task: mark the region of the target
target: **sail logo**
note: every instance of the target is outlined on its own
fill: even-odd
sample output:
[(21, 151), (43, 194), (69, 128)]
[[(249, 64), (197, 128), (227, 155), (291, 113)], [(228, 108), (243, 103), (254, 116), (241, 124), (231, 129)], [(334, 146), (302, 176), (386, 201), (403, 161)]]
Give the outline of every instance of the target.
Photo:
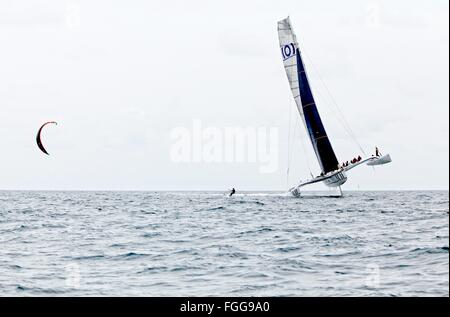
[(281, 49), (282, 54), (283, 58), (283, 60), (286, 60), (295, 55), (296, 51), (295, 47), (293, 43), (290, 43), (290, 44), (282, 46)]
[(215, 127), (203, 127), (201, 120), (193, 120), (192, 128), (178, 127), (172, 130), (170, 136), (172, 140), (172, 145), (170, 149), (170, 157), (172, 162), (179, 163), (248, 163), (257, 165), (259, 173), (263, 174), (276, 173), (279, 169), (279, 132), (277, 127), (227, 127), (223, 128)]

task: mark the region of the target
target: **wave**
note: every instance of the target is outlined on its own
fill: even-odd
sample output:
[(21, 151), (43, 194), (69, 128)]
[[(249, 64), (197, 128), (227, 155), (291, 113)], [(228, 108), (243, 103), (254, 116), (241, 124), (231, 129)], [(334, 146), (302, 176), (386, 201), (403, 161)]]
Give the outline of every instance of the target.
[(156, 273), (169, 270), (167, 266), (156, 266), (154, 267), (148, 267), (143, 270), (137, 272), (137, 274), (152, 273)]
[(256, 234), (268, 232), (272, 232), (273, 230), (273, 229), (266, 227), (264, 227), (259, 229), (253, 230), (244, 231), (239, 233), (238, 232), (238, 236), (240, 236)]
[(92, 260), (103, 259), (106, 257), (103, 255), (90, 255), (86, 256), (82, 256), (74, 257), (73, 260)]
[(426, 248), (417, 248), (412, 250), (411, 252), (414, 253), (426, 253), (430, 254), (441, 253), (448, 253), (449, 251), (449, 247), (447, 246), (442, 246), (444, 247)]
[(149, 256), (149, 254), (140, 253), (132, 252), (127, 252), (129, 253), (122, 254), (115, 257), (116, 258), (133, 259), (143, 257)]
[(276, 249), (277, 251), (285, 253), (288, 252), (298, 251), (302, 249), (300, 247), (296, 247), (292, 246), (290, 247), (281, 247)]
[(223, 206), (220, 206), (216, 207), (207, 209), (207, 211), (212, 211), (225, 210), (225, 207)]

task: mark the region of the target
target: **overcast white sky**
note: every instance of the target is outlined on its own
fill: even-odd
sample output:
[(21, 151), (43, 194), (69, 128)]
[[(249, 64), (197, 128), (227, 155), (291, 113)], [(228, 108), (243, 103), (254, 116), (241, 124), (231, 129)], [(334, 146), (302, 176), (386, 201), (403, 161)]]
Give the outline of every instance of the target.
[[(351, 172), (345, 189), (449, 189), (449, 44), (448, 39), (449, 9), (447, 0), (426, 0), (266, 1), (117, 1), (5, 0), (0, 2), (0, 181), (0, 189), (220, 190), (232, 187), (249, 190), (285, 189), (289, 110), (294, 118), (296, 114), (280, 55), (275, 23), (290, 14), (300, 43), (330, 89), (360, 142), (370, 152), (376, 144), (393, 157), (393, 163), (377, 169), (363, 168)], [(181, 126), (191, 128), (193, 119), (199, 119), (206, 126), (278, 127), (280, 135), (280, 167), (276, 173), (262, 175), (255, 163), (173, 163), (170, 158), (171, 130)], [(349, 159), (359, 152), (336, 119), (326, 101), (320, 98), (321, 85), (306, 59), (318, 107), (339, 160)], [(308, 175), (307, 158), (314, 172), (319, 171), (309, 144), (305, 142), (309, 154), (305, 156), (299, 141), (294, 144), (290, 185)], [(55, 119), (60, 125), (46, 128), (44, 142), (51, 156), (47, 157), (36, 148), (35, 135), (40, 123)]]

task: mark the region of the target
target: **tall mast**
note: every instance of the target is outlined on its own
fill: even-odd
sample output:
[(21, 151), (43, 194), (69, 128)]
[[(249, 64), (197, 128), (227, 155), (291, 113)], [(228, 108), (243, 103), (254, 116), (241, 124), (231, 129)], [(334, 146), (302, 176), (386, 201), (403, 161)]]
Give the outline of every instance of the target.
[(293, 31), (289, 17), (278, 22), (278, 32), (280, 44), (284, 65), (291, 89), (293, 95), (299, 112), (307, 131), (320, 166), (323, 173), (327, 173), (336, 170), (339, 164), (324, 127), (317, 108), (310, 86), (295, 34)]

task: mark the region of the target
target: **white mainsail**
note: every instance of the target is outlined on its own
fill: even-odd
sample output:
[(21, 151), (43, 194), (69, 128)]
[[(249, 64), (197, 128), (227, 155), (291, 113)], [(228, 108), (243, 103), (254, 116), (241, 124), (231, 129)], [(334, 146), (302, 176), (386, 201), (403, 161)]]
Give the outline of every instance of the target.
[(297, 68), (297, 63), (296, 52), (298, 49), (298, 44), (295, 33), (292, 28), (290, 18), (288, 17), (278, 22), (278, 34), (281, 52), (283, 59), (284, 66), (288, 79), (294, 99), (303, 122), (306, 128), (306, 123), (305, 121), (299, 88), (299, 82)]

